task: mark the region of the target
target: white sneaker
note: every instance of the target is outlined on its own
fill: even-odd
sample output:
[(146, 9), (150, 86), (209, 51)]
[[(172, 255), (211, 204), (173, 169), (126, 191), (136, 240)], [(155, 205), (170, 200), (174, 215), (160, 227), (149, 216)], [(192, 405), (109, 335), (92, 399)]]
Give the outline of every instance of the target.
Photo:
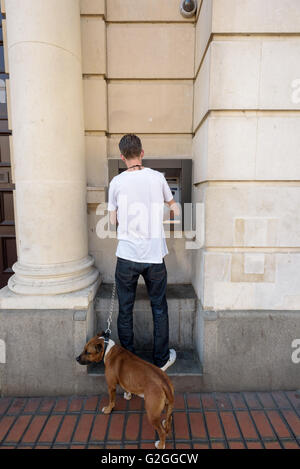
[(166, 369), (173, 365), (176, 360), (176, 351), (174, 349), (170, 349), (169, 352), (170, 352), (168, 361), (166, 363), (162, 368), (161, 366), (161, 370), (166, 371)]

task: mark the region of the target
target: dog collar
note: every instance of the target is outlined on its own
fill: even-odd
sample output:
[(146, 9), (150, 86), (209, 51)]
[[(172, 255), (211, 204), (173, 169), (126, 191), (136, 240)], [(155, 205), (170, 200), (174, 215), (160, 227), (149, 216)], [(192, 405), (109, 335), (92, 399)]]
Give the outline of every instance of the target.
[(113, 340), (109, 339), (109, 343), (106, 349), (103, 360), (104, 360), (104, 364), (105, 362), (105, 358), (107, 354), (108, 354), (110, 350), (115, 344), (115, 342)]
[(105, 357), (106, 355), (115, 344), (115, 342), (108, 338), (110, 337), (105, 335), (104, 336), (100, 336), (99, 339), (101, 338), (104, 339), (104, 351), (103, 360), (105, 360)]
[(108, 338), (110, 337), (105, 335), (103, 338), (104, 338), (104, 356), (105, 358), (106, 351), (109, 344), (110, 339)]

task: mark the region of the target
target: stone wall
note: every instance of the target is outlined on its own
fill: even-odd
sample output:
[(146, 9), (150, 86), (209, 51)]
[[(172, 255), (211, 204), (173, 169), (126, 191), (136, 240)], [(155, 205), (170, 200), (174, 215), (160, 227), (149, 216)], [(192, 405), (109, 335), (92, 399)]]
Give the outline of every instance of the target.
[(194, 174), (194, 200), (205, 204), (205, 245), (194, 258), (194, 284), (204, 309), (300, 309), (299, 245), (300, 159), (300, 61), (300, 10), (298, 0), (203, 0), (196, 24), (195, 82), (193, 140)]

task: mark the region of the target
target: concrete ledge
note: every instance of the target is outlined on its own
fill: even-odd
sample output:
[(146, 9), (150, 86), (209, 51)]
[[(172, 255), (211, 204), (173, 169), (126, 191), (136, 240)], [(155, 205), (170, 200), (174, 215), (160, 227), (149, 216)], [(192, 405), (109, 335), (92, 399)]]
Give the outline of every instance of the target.
[(86, 342), (94, 334), (94, 305), (93, 296), (90, 291), (90, 300), (87, 307), (76, 310), (69, 308), (61, 308), (37, 309), (33, 308), (21, 309), (0, 309), (0, 343), (5, 351), (0, 362), (0, 394), (4, 396), (30, 396), (53, 395), (69, 395), (78, 393), (103, 392), (107, 389), (104, 379), (99, 383), (98, 379), (91, 379), (87, 373), (87, 367), (79, 365), (74, 358), (81, 352)]
[[(167, 371), (168, 374), (175, 388), (176, 392), (198, 392), (203, 386), (202, 368), (196, 352), (177, 350), (177, 358), (175, 363)], [(105, 370), (103, 362), (101, 364), (89, 367), (88, 375), (95, 378), (104, 377)], [(141, 350), (136, 352), (137, 355), (148, 362), (153, 363), (152, 356), (152, 351)]]
[(293, 363), (292, 355), (295, 350), (292, 346), (293, 341), (300, 338), (300, 311), (257, 311), (253, 310), (231, 311), (199, 311), (197, 317), (197, 326), (199, 341), (198, 346), (203, 369), (203, 389), (214, 391), (249, 391), (254, 390), (269, 391), (278, 389), (291, 390), (300, 388), (300, 364)]

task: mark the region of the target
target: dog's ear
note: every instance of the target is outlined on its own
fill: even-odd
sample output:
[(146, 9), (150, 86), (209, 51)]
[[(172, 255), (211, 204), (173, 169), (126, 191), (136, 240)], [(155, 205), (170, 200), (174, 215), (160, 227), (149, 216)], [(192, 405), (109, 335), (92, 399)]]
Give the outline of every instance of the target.
[(105, 335), (105, 331), (100, 332), (102, 333), (98, 332), (97, 335), (97, 337), (103, 337)]
[(98, 343), (97, 343), (95, 347), (98, 354), (99, 353), (103, 350), (103, 344), (104, 343), (100, 342)]

